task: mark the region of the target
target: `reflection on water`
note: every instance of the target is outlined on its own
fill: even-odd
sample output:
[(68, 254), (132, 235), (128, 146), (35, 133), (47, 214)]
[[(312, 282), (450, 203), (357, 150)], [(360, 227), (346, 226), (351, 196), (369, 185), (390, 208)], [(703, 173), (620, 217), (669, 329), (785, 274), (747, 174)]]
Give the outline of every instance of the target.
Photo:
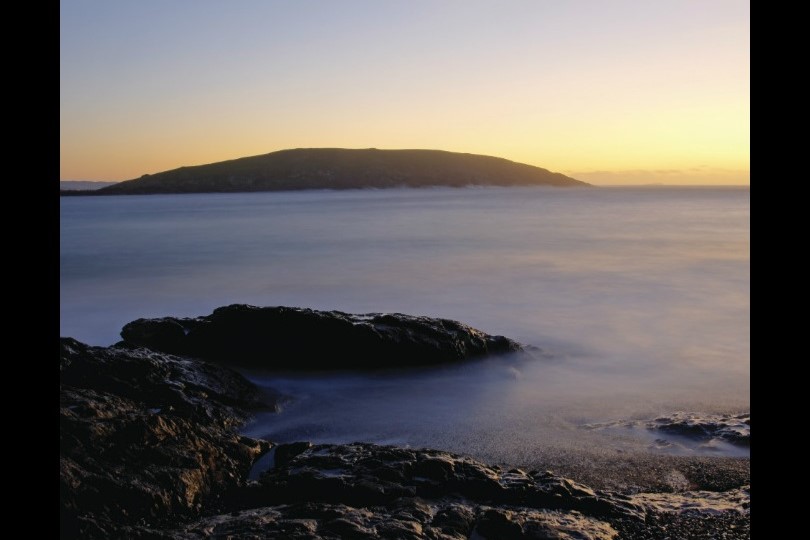
[[(356, 312), (391, 311), (451, 318), (543, 348), (554, 356), (534, 363), (484, 362), (424, 373), (307, 377), (255, 376), (296, 397), (279, 416), (260, 421), (249, 429), (276, 439), (373, 440), (453, 448), (510, 446), (517, 452), (564, 440), (576, 445), (603, 444), (606, 435), (579, 428), (586, 423), (632, 418), (645, 419), (674, 411), (737, 412), (749, 407), (749, 189), (627, 188), (576, 189), (518, 188), (451, 189), (61, 198), (61, 334), (102, 346), (115, 342), (124, 323), (144, 316), (198, 316), (224, 304), (289, 305)], [(613, 434), (612, 444), (647, 445), (634, 435)]]

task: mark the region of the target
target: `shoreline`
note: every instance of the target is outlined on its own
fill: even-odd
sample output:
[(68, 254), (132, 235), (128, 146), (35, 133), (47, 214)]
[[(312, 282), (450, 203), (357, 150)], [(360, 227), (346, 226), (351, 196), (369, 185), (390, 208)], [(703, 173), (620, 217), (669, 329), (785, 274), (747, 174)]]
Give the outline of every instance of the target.
[[(548, 457), (535, 468), (512, 468), (443, 451), (357, 443), (335, 445), (300, 442), (282, 445), (238, 433), (256, 412), (279, 410), (275, 399), (228, 366), (236, 358), (258, 361), (265, 346), (279, 347), (279, 342), (249, 341), (245, 327), (266, 336), (267, 326), (249, 324), (277, 313), (269, 309), (233, 306), (219, 311), (219, 318), (138, 320), (125, 326), (124, 341), (110, 347), (92, 347), (66, 337), (61, 340), (60, 375), (60, 519), (63, 538), (197, 538), (213, 536), (284, 538), (389, 538), (393, 539), (534, 538), (539, 535), (598, 540), (653, 537), (690, 538), (696, 533), (733, 538), (750, 538), (750, 459), (631, 455), (599, 458), (578, 453)], [(429, 358), (460, 361), (488, 348), (520, 348), (519, 344), (449, 321), (404, 316), (400, 319), (359, 318), (333, 335), (343, 336), (358, 324), (385, 324), (385, 346), (402, 347), (401, 336), (423, 336), (404, 349), (434, 351)], [(325, 313), (284, 308), (282, 327), (291, 318), (309, 328)], [(382, 347), (360, 331), (344, 346)], [(253, 344), (234, 357), (231, 339)], [(466, 348), (446, 348), (461, 336)], [(216, 359), (198, 357), (213, 353)], [(221, 348), (200, 347), (217, 343)]]
[(505, 467), (551, 470), (560, 475), (595, 488), (630, 494), (643, 492), (674, 493), (685, 491), (724, 491), (750, 485), (750, 457), (704, 456), (674, 456), (649, 452), (638, 452), (609, 456), (583, 451), (567, 451), (541, 457), (526, 464), (516, 465), (483, 459), (488, 463)]

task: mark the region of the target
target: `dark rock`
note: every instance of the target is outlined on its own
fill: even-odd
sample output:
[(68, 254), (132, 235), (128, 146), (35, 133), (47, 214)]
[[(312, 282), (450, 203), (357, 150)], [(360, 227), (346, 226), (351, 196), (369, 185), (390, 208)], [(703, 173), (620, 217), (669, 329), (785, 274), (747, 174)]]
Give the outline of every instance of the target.
[(308, 442), (298, 442), (296, 443), (282, 444), (275, 447), (275, 467), (283, 467), (287, 465), (290, 460), (312, 446), (312, 444)]
[(475, 523), (476, 516), (474, 511), (471, 507), (461, 504), (446, 504), (434, 514), (435, 516), (432, 521), (432, 525), (442, 533), (452, 537), (469, 538)]
[[(287, 461), (286, 465), (269, 470), (259, 481), (265, 494), (275, 502), (299, 502), (312, 501), (335, 504), (340, 503), (362, 506), (390, 503), (402, 497), (419, 497), (426, 499), (453, 497), (482, 504), (524, 506), (534, 508), (573, 510), (595, 517), (617, 517), (644, 519), (645, 509), (624, 495), (597, 491), (547, 472), (530, 475), (519, 470), (503, 471), (499, 468), (485, 465), (469, 458), (434, 450), (415, 450), (362, 443), (347, 445), (316, 445), (305, 449)], [(275, 498), (282, 492), (284, 497)]]
[(338, 537), (348, 539), (365, 539), (372, 540), (377, 537), (375, 529), (365, 526), (365, 518), (373, 515), (369, 512), (365, 512), (355, 518), (350, 514), (346, 512), (347, 517), (341, 517), (328, 521), (324, 525), (326, 531), (336, 534)]
[(492, 355), (525, 351), (521, 345), (503, 336), (493, 336), (452, 320), (396, 314), (376, 314), (354, 315), (336, 311), (319, 311), (301, 308), (232, 305), (216, 309), (211, 315), (195, 318), (138, 319), (125, 325), (121, 333), (124, 342), (130, 346), (138, 346), (169, 353), (208, 359), (228, 364), (279, 369), (305, 370), (374, 369), (395, 367), (432, 365)]
[(343, 539), (347, 538), (405, 540), (465, 540), (472, 538), (507, 540), (512, 539), (551, 539), (608, 540), (615, 537), (616, 532), (610, 524), (575, 513), (563, 514), (559, 512), (521, 508), (509, 509), (496, 509), (442, 500), (426, 502), (419, 499), (409, 499), (370, 508), (360, 508), (344, 504), (312, 503), (272, 506), (204, 518), (183, 528), (171, 532), (172, 538), (264, 538), (297, 540), (308, 539)]
[(649, 428), (669, 434), (702, 441), (709, 441), (716, 439), (739, 446), (750, 447), (750, 414), (730, 415), (716, 415), (681, 413), (677, 413), (672, 415), (658, 418), (648, 424)]
[(453, 477), (455, 472), (454, 468), (454, 464), (452, 460), (439, 457), (425, 457), (417, 460), (412, 469), (413, 476), (420, 476), (436, 482), (444, 482), (448, 481)]
[[(506, 470), (447, 452), (356, 443), (345, 445), (315, 445), (305, 442), (276, 446), (234, 432), (254, 409), (267, 406), (257, 388), (240, 375), (219, 364), (136, 348), (97, 348), (64, 337), (61, 342), (60, 373), (60, 538), (200, 539), (219, 538), (337, 539), (342, 538), (417, 540), (544, 538), (608, 540), (621, 531), (628, 538), (647, 538), (647, 523), (654, 523), (656, 536), (678, 523), (686, 533), (694, 522), (696, 530), (717, 532), (722, 524), (748, 524), (750, 488), (723, 492), (692, 492), (626, 495), (596, 490), (549, 472)], [(275, 464), (255, 480), (247, 480), (252, 463), (272, 450)], [(159, 330), (152, 335), (172, 336)]]
[(518, 538), (522, 536), (523, 530), (519, 523), (511, 519), (512, 513), (510, 512), (498, 509), (489, 509), (481, 513), (476, 526), (476, 532), (485, 538), (491, 538), (495, 539), (502, 538)]
[(64, 537), (88, 536), (93, 537), (117, 536), (116, 527), (148, 522), (160, 523), (198, 514), (204, 503), (237, 484), (244, 478), (254, 458), (269, 448), (269, 443), (239, 436), (232, 430), (246, 418), (247, 410), (264, 406), (256, 388), (238, 374), (223, 366), (142, 350), (91, 347), (64, 337), (61, 341), (60, 372), (60, 494), (61, 520)]

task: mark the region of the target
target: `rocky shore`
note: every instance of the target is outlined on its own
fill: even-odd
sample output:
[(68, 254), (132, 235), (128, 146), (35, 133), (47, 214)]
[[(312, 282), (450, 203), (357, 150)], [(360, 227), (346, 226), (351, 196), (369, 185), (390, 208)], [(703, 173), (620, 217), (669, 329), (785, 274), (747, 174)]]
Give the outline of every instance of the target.
[[(489, 335), (453, 321), (398, 315), (354, 315), (298, 309), (230, 306), (196, 319), (171, 318), (133, 321), (124, 328), (122, 342), (110, 348), (92, 347), (67, 337), (60, 340), (60, 518), (62, 538), (325, 538), (458, 539), (560, 538), (583, 539), (636, 538), (750, 538), (748, 475), (738, 469), (724, 483), (705, 480), (648, 492), (596, 489), (552, 472), (487, 465), (469, 457), (436, 450), (379, 446), (360, 442), (346, 445), (279, 444), (240, 435), (238, 429), (254, 412), (276, 408), (277, 395), (261, 391), (228, 365), (262, 366), (274, 369), (317, 369), (327, 362), (332, 368), (345, 351), (355, 351), (353, 368), (425, 365), (503, 353), (526, 353), (526, 349), (506, 338)], [(330, 348), (336, 347), (326, 360), (312, 357)]]

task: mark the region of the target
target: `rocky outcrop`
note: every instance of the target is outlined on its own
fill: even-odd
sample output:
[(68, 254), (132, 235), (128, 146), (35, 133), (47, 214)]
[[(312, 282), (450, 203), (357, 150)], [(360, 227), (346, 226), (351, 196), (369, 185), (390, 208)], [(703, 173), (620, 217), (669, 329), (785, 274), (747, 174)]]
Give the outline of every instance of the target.
[(648, 428), (665, 433), (702, 441), (721, 440), (739, 446), (750, 447), (750, 413), (735, 415), (714, 415), (687, 413), (677, 413), (669, 416), (660, 417), (648, 423)]
[(402, 448), (361, 443), (334, 445), (305, 446), (297, 443), (275, 448), (275, 465), (260, 477), (256, 497), (266, 502), (303, 502), (342, 503), (360, 507), (390, 504), (401, 498), (417, 497), (426, 500), (458, 499), (472, 506), (482, 505), (539, 508), (553, 510), (574, 510), (593, 517), (625, 517), (643, 519), (645, 510), (624, 496), (613, 493), (600, 492), (548, 472), (508, 469), (485, 465), (473, 459), (435, 450)]
[(713, 449), (720, 445), (733, 445), (746, 451), (750, 446), (750, 413), (734, 414), (716, 414), (677, 412), (650, 420), (622, 420), (607, 422), (586, 424), (581, 427), (589, 430), (618, 429), (636, 430), (643, 429), (656, 433), (657, 438), (650, 447), (659, 450), (680, 450), (694, 448)]
[(466, 540), (470, 538), (498, 540), (544, 539), (567, 540), (609, 540), (617, 537), (617, 532), (611, 524), (573, 512), (566, 513), (554, 511), (523, 508), (510, 509), (476, 506), (450, 501), (429, 501), (416, 498), (404, 498), (387, 505), (372, 508), (354, 507), (342, 504), (310, 503), (264, 507), (206, 518), (182, 530), (171, 532), (172, 538), (263, 538), (285, 540), (334, 540), (347, 539), (370, 540), (382, 539), (401, 540)]
[[(690, 538), (695, 530), (710, 538), (735, 530), (731, 538), (748, 538), (750, 488), (722, 492), (681, 492), (674, 494), (624, 494), (598, 490), (548, 472), (492, 466), (448, 452), (366, 444), (318, 445), (302, 442), (280, 445), (239, 435), (237, 430), (253, 411), (274, 406), (275, 396), (265, 394), (242, 376), (221, 363), (137, 347), (138, 342), (183, 352), (184, 339), (199, 331), (200, 343), (215, 346), (215, 336), (236, 347), (237, 337), (257, 340), (246, 351), (287, 352), (269, 337), (265, 324), (286, 309), (231, 306), (199, 319), (163, 319), (131, 323), (133, 341), (110, 348), (91, 347), (66, 337), (60, 341), (60, 538), (135, 538), (148, 539), (253, 538), (306, 539), (378, 538), (404, 540), (548, 538), (598, 540), (617, 538)], [(451, 321), (387, 315), (354, 316), (292, 309), (293, 318), (317, 322), (293, 339), (287, 334), (280, 341), (312, 353), (319, 348), (297, 340), (315, 341), (322, 329), (342, 347), (359, 346), (356, 337), (341, 343), (340, 333), (359, 327), (382, 352), (397, 347), (457, 359), (498, 350), (517, 350), (513, 341), (490, 336)], [(228, 361), (224, 346), (210, 357)]]
[(243, 482), (255, 457), (269, 449), (269, 443), (240, 436), (233, 429), (245, 420), (248, 410), (267, 407), (257, 389), (237, 373), (218, 365), (142, 350), (90, 347), (69, 338), (62, 338), (60, 346), (60, 500), (62, 537), (120, 537), (122, 527), (174, 523), (180, 518), (198, 515), (204, 504), (210, 504), (219, 495)]
[[(93, 348), (69, 338), (62, 338), (60, 354), (60, 503), (62, 538), (195, 538), (213, 536), (300, 538), (468, 538), (475, 530), (481, 537), (536, 537), (537, 531), (552, 532), (561, 538), (611, 538), (615, 532), (603, 517), (642, 519), (644, 510), (624, 496), (599, 492), (551, 474), (490, 467), (471, 459), (439, 451), (406, 449), (365, 444), (311, 446), (308, 442), (274, 446), (270, 443), (238, 435), (235, 431), (252, 410), (267, 407), (267, 400), (254, 385), (225, 366), (140, 348)], [(249, 469), (264, 464), (255, 481)]]
[(257, 307), (245, 305), (233, 305), (216, 309), (211, 315), (194, 318), (139, 319), (124, 326), (121, 334), (126, 346), (145, 347), (159, 351), (208, 359), (229, 364), (277, 369), (314, 370), (369, 369), (432, 365), (492, 355), (525, 351), (521, 345), (503, 336), (492, 336), (453, 320), (397, 314), (372, 314), (356, 315), (339, 312), (286, 307)]

